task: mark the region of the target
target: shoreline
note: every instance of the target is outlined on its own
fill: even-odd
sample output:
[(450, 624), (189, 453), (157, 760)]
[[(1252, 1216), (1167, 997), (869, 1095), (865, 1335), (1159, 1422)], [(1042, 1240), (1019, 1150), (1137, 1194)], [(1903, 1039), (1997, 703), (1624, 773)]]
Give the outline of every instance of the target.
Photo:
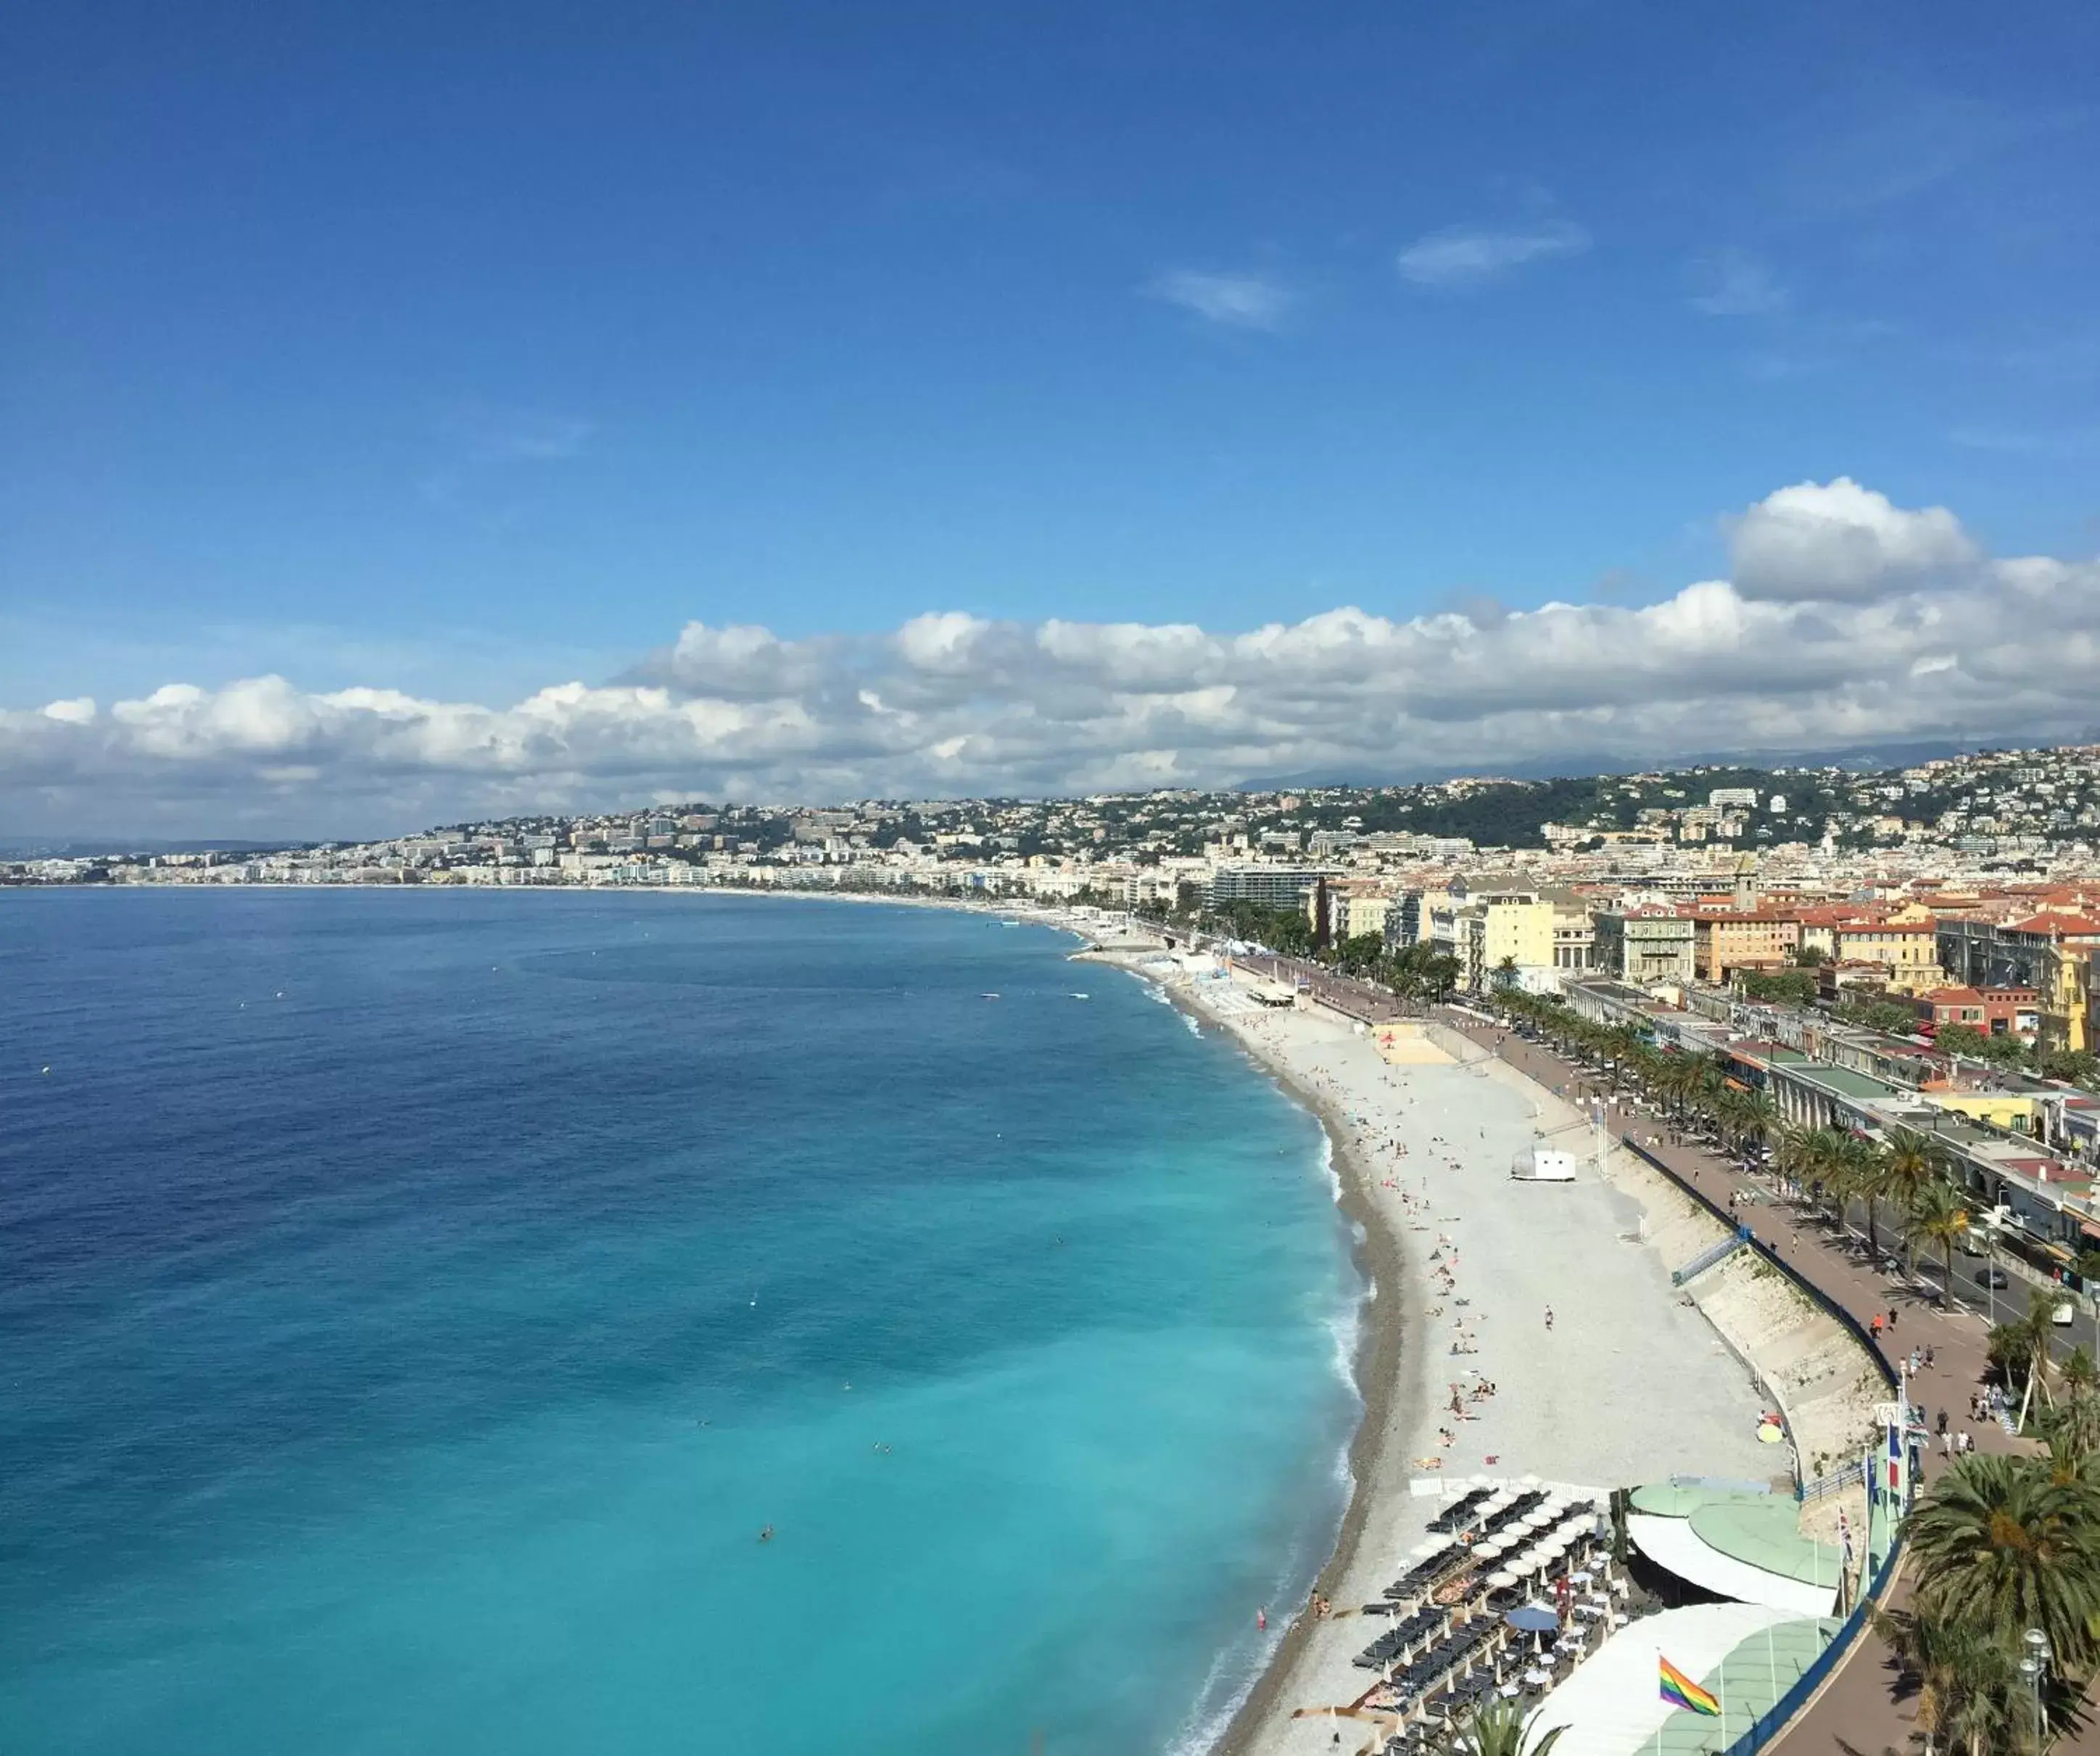
[[(1328, 1552), (1308, 1590), (1331, 1599), (1356, 1559), (1374, 1508), (1388, 1487), (1385, 1477), (1398, 1474), (1427, 1416), (1424, 1378), (1427, 1363), (1418, 1316), (1424, 1303), (1414, 1264), (1390, 1217), (1373, 1198), (1370, 1173), (1334, 1101), (1299, 1077), (1282, 1056), (1189, 993), (1141, 966), (1151, 953), (1088, 949), (1072, 958), (1124, 970), (1151, 984), (1177, 1010), (1225, 1034), (1255, 1066), (1317, 1121), (1327, 1141), (1336, 1183), (1335, 1205), (1352, 1228), (1351, 1258), (1370, 1289), (1350, 1372), (1362, 1410), (1345, 1454), (1350, 1480), (1348, 1497)], [(1308, 1604), (1300, 1604), (1251, 1678), (1220, 1732), (1204, 1747), (1207, 1756), (1249, 1756), (1262, 1724), (1290, 1685), (1317, 1625)]]
[[(1332, 1601), (1357, 1557), (1386, 1474), (1398, 1470), (1427, 1418), (1425, 1358), (1415, 1318), (1423, 1303), (1405, 1248), (1370, 1194), (1367, 1170), (1331, 1106), (1236, 1032), (1233, 1034), (1253, 1059), (1317, 1119), (1328, 1139), (1339, 1183), (1337, 1206), (1358, 1233), (1352, 1252), (1370, 1284), (1371, 1295), (1352, 1369), (1363, 1413), (1347, 1453), (1351, 1482), (1350, 1495), (1332, 1546), (1310, 1589)], [(1308, 1606), (1301, 1605), (1211, 1749), (1211, 1756), (1248, 1756), (1260, 1727), (1292, 1680), (1317, 1626)]]
[[(1669, 1273), (1685, 1252), (1664, 1197), (1599, 1161), (1571, 1185), (1511, 1182), (1511, 1157), (1586, 1124), (1558, 1093), (1478, 1059), (1432, 1025), (1423, 1058), (1388, 1054), (1357, 1023), (1317, 1005), (1260, 1008), (1238, 984), (1190, 979), (1161, 950), (1127, 947), (1079, 954), (1140, 975), (1178, 1007), (1222, 1032), (1321, 1126), (1332, 1153), (1336, 1204), (1357, 1234), (1356, 1260), (1376, 1290), (1354, 1361), (1362, 1417), (1348, 1449), (1348, 1501), (1312, 1586), (1334, 1608), (1319, 1617), (1303, 1599), (1271, 1621), (1271, 1645), (1256, 1648), (1237, 1701), (1184, 1728), (1180, 1748), (1214, 1756), (1313, 1756), (1330, 1748), (1335, 1710), (1348, 1711), (1370, 1682), (1353, 1661), (1383, 1626), (1360, 1613), (1400, 1572), (1446, 1496), (1470, 1478), (1538, 1480), (1587, 1494), (1678, 1474), (1763, 1480), (1773, 1459), (1755, 1438), (1766, 1400), (1748, 1364), (1705, 1307), (1680, 1295)], [(1653, 1395), (1658, 1373), (1702, 1383), (1705, 1393), (1690, 1409)], [(1427, 1388), (1432, 1353), (1443, 1361), (1449, 1342), (1451, 1406)]]

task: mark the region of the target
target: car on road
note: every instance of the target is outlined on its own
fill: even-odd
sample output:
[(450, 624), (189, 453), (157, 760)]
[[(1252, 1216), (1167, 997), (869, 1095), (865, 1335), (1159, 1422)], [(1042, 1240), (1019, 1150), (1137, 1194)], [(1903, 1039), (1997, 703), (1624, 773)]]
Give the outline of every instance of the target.
[(1993, 1289), (2004, 1289), (2010, 1285), (2006, 1271), (1994, 1266), (1987, 1266), (1976, 1270), (1975, 1279), (1978, 1285)]

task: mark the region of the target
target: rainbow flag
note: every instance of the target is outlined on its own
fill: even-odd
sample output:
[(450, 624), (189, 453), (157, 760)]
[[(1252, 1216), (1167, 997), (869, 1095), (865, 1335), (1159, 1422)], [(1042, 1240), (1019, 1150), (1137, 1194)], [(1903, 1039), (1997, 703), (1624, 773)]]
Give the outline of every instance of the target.
[(1718, 1716), (1721, 1710), (1718, 1699), (1659, 1655), (1661, 1698), (1677, 1707), (1707, 1716)]

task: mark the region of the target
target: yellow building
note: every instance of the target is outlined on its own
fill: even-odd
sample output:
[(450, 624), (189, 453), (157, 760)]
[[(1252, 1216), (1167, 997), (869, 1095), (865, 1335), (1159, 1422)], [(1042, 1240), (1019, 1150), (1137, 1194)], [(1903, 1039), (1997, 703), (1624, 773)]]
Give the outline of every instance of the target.
[(1945, 979), (1938, 962), (1936, 930), (1930, 917), (1921, 922), (1887, 921), (1841, 924), (1831, 930), (1832, 949), (1838, 962), (1872, 962), (1890, 970), (1890, 986), (1902, 992), (1940, 985)]
[(1375, 891), (1351, 895), (1347, 900), (1346, 931), (1348, 936), (1383, 936), (1393, 900), (1382, 890)]
[(1520, 979), (1550, 980), (1554, 962), (1554, 905), (1531, 892), (1480, 894), (1463, 903), (1449, 903), (1432, 912), (1432, 937), (1459, 962), (1459, 984), (1473, 992), (1485, 991), (1512, 970)]
[(1920, 1095), (1935, 1108), (2010, 1130), (2030, 1134), (2035, 1132), (2035, 1104), (2031, 1095), (1992, 1091), (1939, 1091), (1927, 1090)]

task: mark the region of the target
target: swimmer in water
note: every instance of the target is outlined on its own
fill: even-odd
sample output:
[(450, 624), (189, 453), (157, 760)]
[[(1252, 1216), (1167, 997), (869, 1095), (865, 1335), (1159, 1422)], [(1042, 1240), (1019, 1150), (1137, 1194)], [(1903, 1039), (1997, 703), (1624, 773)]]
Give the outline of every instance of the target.
[(769, 1524), (762, 1528), (758, 1536), (758, 1541), (761, 1543), (770, 1542), (774, 1538), (774, 1530), (773, 1525)]

